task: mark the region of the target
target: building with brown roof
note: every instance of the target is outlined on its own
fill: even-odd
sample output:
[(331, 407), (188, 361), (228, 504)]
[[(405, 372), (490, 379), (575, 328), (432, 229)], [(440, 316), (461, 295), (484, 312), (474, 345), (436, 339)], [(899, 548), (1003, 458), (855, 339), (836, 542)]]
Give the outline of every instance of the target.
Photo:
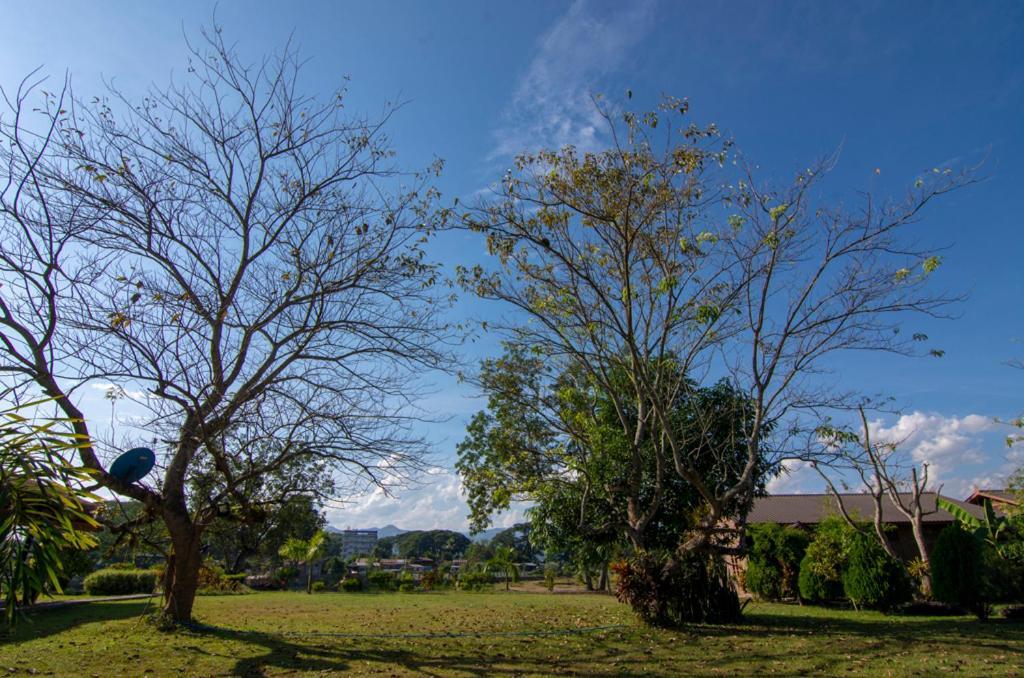
[[(789, 494), (785, 495), (773, 495), (756, 499), (747, 519), (747, 524), (774, 523), (812, 529), (829, 515), (841, 515), (836, 497), (830, 494)], [(892, 526), (891, 539), (892, 546), (899, 556), (908, 561), (919, 556), (909, 520), (886, 495), (882, 502), (882, 521)], [(938, 493), (929, 492), (922, 495), (922, 507), (929, 513), (923, 517), (924, 538), (930, 548), (941, 530), (956, 521), (951, 514), (937, 506)], [(869, 494), (840, 494), (847, 513), (856, 520), (872, 521), (874, 514), (873, 499)], [(960, 506), (976, 517), (984, 517), (981, 506), (943, 496), (943, 498)], [(901, 499), (909, 499), (910, 495), (906, 493)]]
[(970, 504), (979, 506), (983, 505), (985, 499), (990, 500), (994, 509), (998, 512), (1002, 513), (1006, 513), (1011, 509), (1022, 506), (1019, 496), (1015, 492), (1004, 489), (976, 489), (965, 501)]

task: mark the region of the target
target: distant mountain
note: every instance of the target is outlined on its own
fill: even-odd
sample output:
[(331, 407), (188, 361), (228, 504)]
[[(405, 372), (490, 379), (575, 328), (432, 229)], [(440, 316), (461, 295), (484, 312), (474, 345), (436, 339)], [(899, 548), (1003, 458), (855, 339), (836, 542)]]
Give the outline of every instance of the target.
[[(507, 528), (501, 527), (492, 527), (472, 536), (469, 532), (464, 531), (460, 532), (465, 535), (475, 542), (487, 542)], [(379, 528), (357, 528), (360, 529), (376, 529), (377, 533), (378, 539), (382, 539), (408, 533), (410, 530), (402, 529), (392, 524)], [(338, 534), (342, 533), (343, 529), (329, 525), (324, 528), (328, 533)]]
[(381, 528), (370, 528), (377, 530), (377, 534), (379, 539), (395, 536), (409, 532), (409, 530), (402, 529), (392, 524), (389, 524)]
[(391, 523), (381, 528), (351, 528), (347, 527), (343, 528), (339, 528), (331, 525), (326, 525), (324, 528), (325, 531), (332, 534), (341, 534), (347, 529), (357, 529), (362, 530), (367, 529), (372, 530), (376, 530), (378, 538), (381, 539), (407, 533), (409, 530), (401, 529)]
[(470, 534), (467, 532), (465, 533), (473, 542), (484, 543), (489, 541), (498, 534), (508, 529), (504, 527), (493, 527), (484, 530), (481, 532), (474, 535)]

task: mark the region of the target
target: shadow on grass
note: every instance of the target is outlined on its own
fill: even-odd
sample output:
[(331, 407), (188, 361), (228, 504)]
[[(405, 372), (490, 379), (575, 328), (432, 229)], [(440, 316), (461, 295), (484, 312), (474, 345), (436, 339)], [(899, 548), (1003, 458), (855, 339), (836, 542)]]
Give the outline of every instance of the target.
[[(237, 660), (229, 675), (253, 677), (266, 675), (268, 670), (300, 670), (304, 672), (335, 672), (376, 669), (386, 672), (399, 668), (424, 675), (446, 675), (452, 672), (483, 676), (498, 675), (547, 674), (563, 670), (572, 674), (575, 657), (556, 662), (544, 657), (481, 652), (486, 634), (481, 634), (476, 643), (453, 648), (427, 644), (422, 650), (379, 646), (366, 647), (373, 639), (338, 636), (298, 636), (290, 637), (253, 631), (218, 628), (208, 628), (195, 632), (200, 635), (262, 648), (263, 653)], [(626, 676), (650, 676), (650, 657), (629, 658), (613, 648), (596, 647), (587, 653), (587, 662), (615, 664), (615, 674)], [(206, 653), (201, 647), (191, 647), (194, 652)], [(443, 642), (447, 637), (442, 636), (431, 640)], [(386, 642), (393, 643), (402, 639), (388, 638)]]
[(0, 643), (16, 643), (22, 641), (42, 638), (67, 631), (80, 625), (139, 617), (147, 611), (154, 609), (146, 599), (117, 602), (99, 602), (72, 606), (64, 608), (35, 611), (22, 616), (13, 631), (0, 631)]

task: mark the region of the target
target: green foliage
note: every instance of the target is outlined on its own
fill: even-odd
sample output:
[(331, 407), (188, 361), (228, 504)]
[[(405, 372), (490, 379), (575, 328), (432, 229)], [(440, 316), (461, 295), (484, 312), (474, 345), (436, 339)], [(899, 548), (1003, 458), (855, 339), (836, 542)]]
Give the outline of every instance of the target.
[(843, 597), (842, 580), (831, 579), (824, 576), (815, 568), (813, 555), (809, 551), (801, 561), (798, 582), (800, 595), (803, 600), (820, 603), (837, 600)]
[(963, 529), (959, 523), (955, 523), (941, 530), (930, 557), (933, 594), (937, 600), (985, 615), (988, 603), (986, 594), (988, 587), (983, 558), (983, 542), (975, 535)]
[(461, 557), (471, 544), (471, 540), (461, 533), (449, 530), (416, 530), (379, 540), (374, 550), (374, 556), (380, 558), (391, 558), (396, 551), (399, 558), (410, 558), (427, 557), (437, 560), (451, 560)]
[[(81, 501), (96, 498), (79, 488), (91, 479), (87, 472), (67, 461), (84, 442), (70, 430), (68, 422), (60, 419), (46, 419), (33, 423), (13, 410), (0, 411), (0, 594), (5, 605), (3, 614), (8, 625), (14, 623), (18, 606), (33, 602), (47, 587), (60, 592), (68, 551), (83, 551), (96, 543), (85, 530), (97, 528), (98, 524), (85, 510)], [(27, 407), (42, 403), (30, 403)]]
[(392, 591), (396, 589), (397, 585), (397, 578), (395, 573), (382, 570), (371, 570), (367, 576), (368, 582), (382, 591)]
[[(229, 519), (217, 518), (203, 531), (203, 541), (208, 550), (208, 556), (221, 562), (230, 573), (244, 571), (253, 559), (276, 562), (280, 550), (289, 538), (308, 540), (324, 526), (324, 517), (318, 510), (312, 497), (299, 495), (290, 497), (284, 501), (271, 503), (260, 513), (250, 516), (233, 516)], [(330, 544), (326, 550), (330, 552)]]
[(509, 590), (509, 581), (518, 581), (518, 570), (515, 564), (514, 558), (515, 554), (512, 548), (508, 546), (497, 546), (491, 559), (487, 561), (484, 568), (486, 572), (491, 573), (499, 572), (503, 575), (506, 590)]
[(321, 581), (315, 581), (312, 585), (312, 591), (315, 593), (323, 592), (327, 590), (325, 582)]
[(810, 541), (808, 534), (802, 530), (770, 523), (747, 526), (747, 536), (752, 540), (748, 551), (747, 568), (745, 575), (745, 586), (748, 591), (764, 599), (775, 600), (799, 595), (798, 577), (800, 564)]
[(683, 559), (664, 554), (643, 552), (613, 566), (618, 577), (617, 598), (625, 602), (647, 623), (658, 626), (677, 627), (686, 623), (733, 623), (739, 621), (741, 614), (739, 600), (720, 555), (698, 552), (690, 552)]
[(460, 572), (457, 583), (459, 590), (472, 591), (478, 591), (491, 590), (493, 583), (493, 575), (489, 572), (481, 571), (475, 572)]
[(414, 592), (418, 590), (418, 586), (414, 576), (410, 571), (403, 571), (398, 578), (398, 588), (400, 592), (409, 593)]
[(843, 574), (843, 586), (845, 594), (857, 608), (889, 610), (909, 600), (912, 596), (912, 586), (904, 566), (887, 554), (877, 539), (869, 535), (858, 533), (851, 544), (846, 568)]
[(506, 546), (513, 550), (515, 559), (520, 562), (529, 561), (534, 561), (539, 554), (538, 549), (530, 541), (531, 523), (521, 523), (500, 532), (491, 539), (490, 543), (491, 547)]
[(325, 531), (319, 531), (307, 540), (295, 538), (290, 538), (280, 547), (279, 554), (283, 557), (298, 563), (305, 563), (307, 572), (307, 583), (306, 587), (307, 593), (312, 593), (312, 563), (323, 555), (327, 545), (328, 535)]
[(841, 599), (844, 595), (843, 584), (843, 573), (847, 565), (850, 549), (857, 532), (840, 517), (834, 515), (827, 517), (819, 523), (800, 563), (799, 586), (801, 597), (807, 600), (822, 602)]
[(83, 584), (86, 592), (90, 595), (97, 596), (104, 596), (152, 593), (156, 587), (158, 576), (154, 570), (138, 570), (104, 569), (93, 573), (86, 577)]
[(554, 563), (546, 563), (543, 571), (545, 588), (549, 591), (553, 591), (555, 585), (558, 568)]
[(363, 590), (363, 585), (361, 580), (357, 577), (344, 577), (339, 583), (339, 590), (346, 592), (359, 592)]
[[(245, 593), (249, 590), (244, 584), (245, 574), (226, 574), (221, 566), (214, 561), (206, 560), (199, 569), (198, 592), (203, 595), (212, 595), (228, 593)], [(162, 575), (164, 567), (160, 566), (156, 570)]]

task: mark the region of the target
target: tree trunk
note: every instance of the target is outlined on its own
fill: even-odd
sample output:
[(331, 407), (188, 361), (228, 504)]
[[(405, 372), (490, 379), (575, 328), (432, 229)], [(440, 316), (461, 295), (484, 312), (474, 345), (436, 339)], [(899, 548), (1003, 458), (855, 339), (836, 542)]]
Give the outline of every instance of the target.
[(931, 598), (930, 558), (927, 546), (924, 537), (921, 516), (916, 516), (911, 521), (912, 531), (919, 553), (923, 566), (923, 572), (921, 578), (921, 585), (922, 593), (926, 598)]
[(164, 582), (164, 614), (170, 617), (175, 623), (186, 624), (192, 622), (192, 610), (198, 586), (199, 572), (202, 560), (201, 553), (201, 529), (192, 524), (187, 516), (174, 515), (165, 518), (172, 542), (172, 552), (167, 561)]
[(307, 577), (307, 594), (312, 594), (312, 561), (306, 561)]
[(586, 591), (593, 591), (593, 585), (592, 576), (589, 567), (583, 567), (583, 577)]
[(598, 588), (599, 591), (605, 592), (609, 591), (609, 568), (607, 563), (603, 563), (602, 565)]

